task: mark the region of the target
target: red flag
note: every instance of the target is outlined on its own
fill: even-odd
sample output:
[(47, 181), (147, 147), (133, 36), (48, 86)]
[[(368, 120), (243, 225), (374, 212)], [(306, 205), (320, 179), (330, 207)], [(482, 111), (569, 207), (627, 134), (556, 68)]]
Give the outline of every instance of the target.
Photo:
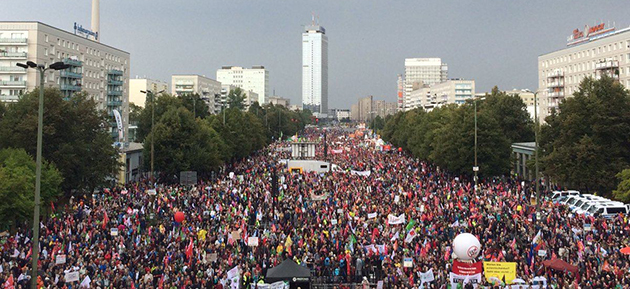
[(3, 285), (4, 288), (7, 289), (13, 289), (15, 288), (13, 276), (11, 273), (10, 276), (7, 280)]
[(190, 260), (192, 256), (193, 252), (193, 239), (191, 238), (189, 243), (186, 249), (186, 252), (185, 252), (188, 259)]
[(55, 211), (54, 203), (51, 201), (51, 206), (53, 214)]
[(106, 229), (107, 224), (109, 221), (109, 219), (106, 211), (105, 210), (103, 220), (102, 229)]

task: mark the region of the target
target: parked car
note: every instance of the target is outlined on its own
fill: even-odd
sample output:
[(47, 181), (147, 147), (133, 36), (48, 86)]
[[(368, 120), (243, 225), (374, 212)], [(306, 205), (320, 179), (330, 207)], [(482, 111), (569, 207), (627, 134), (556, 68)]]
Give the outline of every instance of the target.
[(620, 213), (624, 214), (628, 214), (628, 208), (625, 204), (617, 202), (608, 203), (599, 205), (595, 205), (588, 209), (588, 214), (590, 215), (597, 216), (601, 216), (605, 218), (611, 218), (615, 216)]
[(575, 209), (574, 212), (577, 214), (584, 214), (588, 215), (588, 211), (592, 206), (603, 205), (611, 204), (615, 204), (615, 202), (605, 199), (607, 200), (594, 200), (586, 202), (581, 206), (580, 207)]
[(559, 197), (564, 196), (575, 196), (580, 194), (579, 191), (571, 190), (567, 190), (569, 191), (553, 191), (551, 196), (551, 200), (553, 200)]

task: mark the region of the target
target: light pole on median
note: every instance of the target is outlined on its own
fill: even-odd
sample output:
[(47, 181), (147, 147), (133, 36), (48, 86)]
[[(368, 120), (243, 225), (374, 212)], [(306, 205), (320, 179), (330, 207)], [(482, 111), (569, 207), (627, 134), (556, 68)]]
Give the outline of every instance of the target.
[[(142, 90), (140, 92), (148, 95), (151, 99), (151, 106), (152, 110), (151, 115), (151, 150), (150, 179), (153, 183), (154, 175), (154, 129), (153, 131), (154, 125), (154, 121), (155, 99), (155, 93), (149, 90), (146, 91)], [(164, 90), (160, 90), (157, 94), (160, 94), (164, 92)]]
[(36, 155), (36, 175), (35, 194), (34, 207), (33, 228), (32, 251), (32, 261), (31, 284), (31, 288), (37, 288), (37, 279), (39, 251), (39, 226), (40, 204), (41, 178), (42, 148), (44, 97), (44, 81), (45, 73), (48, 69), (61, 70), (69, 68), (70, 66), (62, 62), (56, 62), (52, 64), (46, 69), (45, 65), (38, 64), (28, 60), (26, 64), (18, 63), (16, 65), (25, 69), (32, 68), (37, 69), (40, 74), (39, 99), (38, 116), (37, 142)]
[(474, 104), (474, 128), (475, 126), (474, 133), (474, 165), (473, 169), (474, 173), (474, 181), (475, 183), (474, 190), (475, 194), (477, 192), (478, 180), (478, 173), (479, 169), (477, 159), (477, 133), (478, 129), (477, 124), (477, 101), (480, 100), (485, 100), (485, 97), (480, 97), (482, 98), (477, 98), (473, 100)]
[[(534, 110), (535, 128), (534, 130), (535, 134), (535, 178), (536, 204), (538, 205), (540, 201), (540, 193), (539, 189), (540, 183), (539, 174), (539, 170), (538, 149), (539, 151), (538, 144), (539, 140), (538, 139), (539, 122), (538, 115), (537, 95), (540, 91), (533, 92), (534, 94)], [(526, 90), (527, 92), (531, 92), (530, 90)]]

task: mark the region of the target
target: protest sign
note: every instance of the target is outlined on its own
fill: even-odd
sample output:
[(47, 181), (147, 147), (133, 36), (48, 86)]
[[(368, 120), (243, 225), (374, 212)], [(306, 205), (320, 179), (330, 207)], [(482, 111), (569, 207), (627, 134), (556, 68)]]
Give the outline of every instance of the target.
[(79, 281), (79, 273), (78, 271), (74, 271), (72, 272), (66, 272), (65, 274), (65, 278), (64, 278), (66, 283)]
[(431, 269), (426, 272), (422, 272), (420, 273), (420, 277), (421, 283), (430, 282), (434, 281), (434, 275), (432, 269)]
[(259, 245), (259, 238), (257, 237), (248, 237), (248, 246), (253, 247), (255, 247)]
[(452, 272), (458, 275), (473, 275), (478, 274), (482, 272), (482, 263), (480, 262), (475, 262), (471, 263), (463, 262), (456, 260), (454, 260), (453, 263)]
[(66, 262), (66, 255), (64, 254), (59, 254), (61, 255), (56, 255), (55, 262), (55, 264), (65, 264)]
[(111, 228), (110, 231), (110, 235), (113, 236), (118, 236), (119, 233), (117, 228)]
[(392, 215), (393, 214), (388, 215), (388, 224), (393, 225), (401, 224), (405, 223), (405, 215), (404, 213), (398, 216)]
[(404, 260), (403, 265), (405, 268), (409, 268), (413, 267), (413, 259), (410, 257), (405, 257)]
[(511, 284), (512, 280), (516, 278), (516, 268), (517, 262), (483, 262), (484, 272), (486, 279), (490, 281), (490, 278), (494, 277), (500, 280), (506, 279), (505, 280), (507, 284)]
[(374, 213), (368, 213), (368, 216), (367, 214), (368, 219), (376, 218), (377, 217), (377, 213), (376, 212)]
[(457, 288), (457, 284), (461, 282), (464, 285), (469, 283), (476, 284), (482, 283), (481, 282), (481, 273), (476, 274), (472, 275), (461, 275), (451, 272), (449, 277), (451, 284), (451, 288)]

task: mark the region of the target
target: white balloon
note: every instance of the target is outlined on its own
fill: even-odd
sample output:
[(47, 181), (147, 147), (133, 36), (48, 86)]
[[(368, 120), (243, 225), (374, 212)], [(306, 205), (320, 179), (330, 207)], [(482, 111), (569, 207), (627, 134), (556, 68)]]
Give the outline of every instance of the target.
[(478, 256), (481, 250), (481, 246), (479, 240), (473, 235), (469, 233), (464, 233), (457, 235), (453, 241), (453, 252), (457, 255), (458, 259), (463, 260), (471, 260)]

